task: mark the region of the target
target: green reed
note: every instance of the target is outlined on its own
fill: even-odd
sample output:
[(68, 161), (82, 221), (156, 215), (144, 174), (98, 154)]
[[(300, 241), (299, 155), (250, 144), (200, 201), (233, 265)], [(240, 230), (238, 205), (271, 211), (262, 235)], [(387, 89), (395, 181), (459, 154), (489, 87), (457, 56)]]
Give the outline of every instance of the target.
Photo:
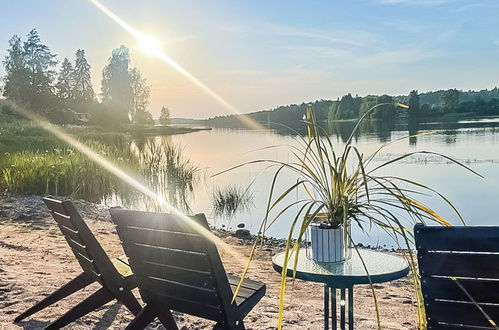
[[(0, 161), (0, 183), (11, 192), (17, 194), (28, 194), (43, 195), (52, 194), (58, 196), (71, 196), (97, 202), (123, 190), (123, 185), (119, 180), (97, 164), (71, 148), (61, 148), (44, 152), (34, 151), (22, 151), (4, 155)], [(118, 155), (117, 151), (97, 142), (91, 142), (91, 146), (99, 152), (105, 154), (112, 159), (120, 161), (124, 166), (125, 160), (134, 161), (129, 157), (124, 159), (123, 154)]]
[[(16, 194), (52, 195), (79, 198), (94, 202), (104, 202), (111, 199), (123, 205), (148, 209), (155, 209), (158, 204), (127, 185), (93, 161), (32, 123), (24, 120), (2, 120), (0, 124), (0, 189), (5, 189)], [(176, 207), (189, 210), (189, 202), (197, 180), (198, 168), (186, 157), (182, 147), (165, 143), (156, 143), (154, 139), (150, 139), (137, 148), (130, 136), (122, 133), (105, 132), (85, 127), (66, 126), (62, 129), (76, 137), (87, 146), (133, 176), (138, 178)]]
[(216, 188), (212, 196), (214, 215), (220, 217), (228, 219), (233, 218), (237, 213), (249, 211), (250, 208), (254, 206), (253, 200), (254, 198), (253, 194), (249, 191), (249, 187), (245, 188), (239, 186), (229, 185), (230, 186)]

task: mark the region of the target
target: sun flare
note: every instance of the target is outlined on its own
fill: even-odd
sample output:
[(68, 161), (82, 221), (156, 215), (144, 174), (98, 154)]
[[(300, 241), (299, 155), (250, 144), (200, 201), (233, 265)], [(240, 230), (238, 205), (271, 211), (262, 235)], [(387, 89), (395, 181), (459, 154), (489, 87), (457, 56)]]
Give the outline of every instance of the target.
[(140, 48), (143, 53), (150, 56), (158, 56), (162, 52), (161, 48), (161, 44), (160, 40), (150, 35), (144, 35), (138, 38)]

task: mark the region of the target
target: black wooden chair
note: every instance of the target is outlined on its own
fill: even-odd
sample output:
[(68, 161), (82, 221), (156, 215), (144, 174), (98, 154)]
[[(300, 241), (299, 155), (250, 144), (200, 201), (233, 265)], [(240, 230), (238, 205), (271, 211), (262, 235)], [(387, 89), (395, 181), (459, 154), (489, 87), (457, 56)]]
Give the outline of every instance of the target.
[(239, 281), (239, 277), (227, 275), (224, 269), (215, 243), (200, 233), (199, 228), (210, 230), (204, 214), (189, 217), (190, 221), (177, 215), (110, 209), (111, 215), (117, 227), (118, 234), (121, 239), (125, 252), (129, 258), (130, 265), (137, 278), (137, 282), (143, 301), (147, 304), (126, 329), (143, 329), (157, 317), (167, 329), (178, 329), (170, 311), (172, 310), (216, 321), (215, 329), (244, 329), (243, 319), (264, 295), (266, 288), (265, 284), (247, 279), (243, 283), (235, 301), (232, 302), (234, 290)]
[(499, 321), (499, 227), (475, 227), (470, 226), (440, 227), (416, 225), (414, 229), (422, 289), (426, 312), (428, 329), (498, 329)]
[(102, 287), (94, 293), (82, 301), (54, 322), (48, 325), (45, 329), (58, 329), (70, 323), (109, 302), (116, 299), (122, 303), (135, 315), (141, 310), (141, 306), (136, 299), (131, 290), (136, 287), (135, 279), (125, 256), (111, 260), (105, 252), (75, 208), (71, 201), (61, 201), (47, 196), (43, 199), (73, 252), (81, 267), (83, 272), (60, 288), (15, 318), (14, 322), (18, 322), (76, 292), (94, 282), (99, 282)]

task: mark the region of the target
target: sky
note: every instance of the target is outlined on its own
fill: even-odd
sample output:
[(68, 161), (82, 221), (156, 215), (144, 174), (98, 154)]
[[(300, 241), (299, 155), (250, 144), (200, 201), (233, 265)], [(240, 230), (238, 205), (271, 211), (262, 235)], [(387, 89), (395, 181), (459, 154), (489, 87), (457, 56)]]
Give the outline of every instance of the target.
[[(415, 88), (421, 92), (440, 89), (458, 88), (462, 90), (492, 88), (499, 85), (499, 0), (395, 0), (303, 1), (285, 0), (261, 1), (127, 0), (100, 0), (104, 4), (131, 27), (160, 39), (164, 53), (243, 113), (274, 108), (281, 105), (325, 99), (336, 99), (347, 93), (362, 95), (375, 94), (403, 95)], [(9, 39), (16, 33), (23, 38), (33, 27), (39, 31), (42, 41), (57, 55), (60, 63), (65, 56), (73, 60), (76, 49), (84, 49), (91, 65), (94, 88), (99, 93), (102, 73), (113, 48), (125, 45), (130, 48), (133, 66), (137, 66), (151, 87), (150, 111), (156, 118), (162, 106), (168, 107), (174, 117), (201, 118), (229, 114), (229, 110), (164, 62), (144, 54), (138, 46), (137, 40), (87, 0), (25, 0), (21, 1), (3, 1), (0, 13), (0, 59), (4, 59)], [(6, 73), (1, 67), (0, 76)]]

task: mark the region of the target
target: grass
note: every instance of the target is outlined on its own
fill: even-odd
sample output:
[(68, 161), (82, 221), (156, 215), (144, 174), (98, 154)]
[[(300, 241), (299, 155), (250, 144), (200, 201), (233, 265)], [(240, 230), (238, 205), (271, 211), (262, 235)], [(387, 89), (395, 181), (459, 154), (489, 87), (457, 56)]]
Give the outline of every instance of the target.
[[(95, 202), (99, 202), (124, 188), (121, 182), (98, 165), (79, 153), (70, 148), (61, 148), (44, 152), (34, 151), (22, 151), (5, 155), (0, 162), (0, 184), (13, 193), (18, 194), (69, 196)], [(115, 160), (119, 158), (122, 166), (134, 160), (130, 158), (122, 158), (123, 154), (118, 155), (118, 151), (108, 147), (98, 142), (92, 142), (91, 147)]]
[[(100, 202), (112, 199), (123, 205), (136, 206), (146, 209), (155, 209), (157, 203), (130, 187), (82, 154), (29, 121), (16, 119), (12, 120), (11, 116), (0, 115), (3, 120), (0, 124), (0, 187), (16, 194), (31, 195), (53, 195), (84, 199), (93, 202)], [(139, 149), (130, 135), (122, 133), (107, 133), (92, 128), (68, 126), (63, 129), (97, 152), (136, 177), (140, 177), (159, 194), (165, 197), (168, 202), (184, 210), (188, 210), (192, 192), (197, 181), (198, 168), (186, 157), (182, 147), (167, 143), (157, 144), (154, 139), (146, 139)]]

